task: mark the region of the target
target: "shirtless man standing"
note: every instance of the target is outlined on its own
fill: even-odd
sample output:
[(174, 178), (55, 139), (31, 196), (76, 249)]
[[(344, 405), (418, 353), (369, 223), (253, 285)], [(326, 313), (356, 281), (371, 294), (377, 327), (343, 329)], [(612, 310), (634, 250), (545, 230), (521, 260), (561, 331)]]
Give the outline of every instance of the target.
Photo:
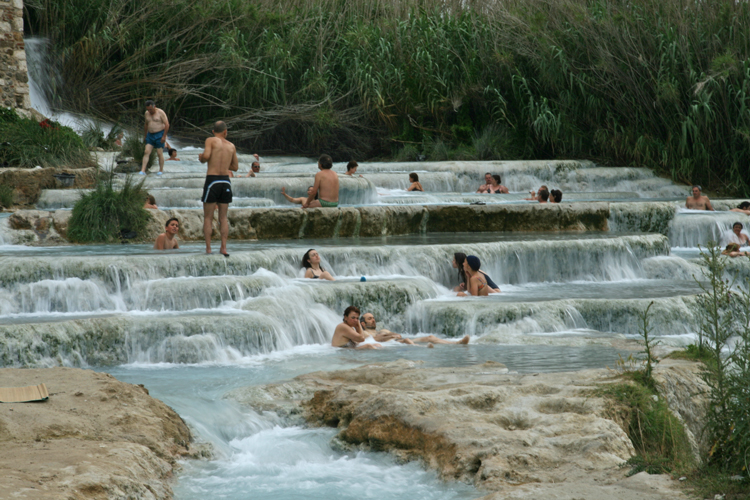
[(214, 137), (206, 138), (204, 150), (198, 158), (201, 163), (208, 163), (202, 198), (204, 213), (204, 235), (206, 243), (206, 253), (211, 254), (211, 239), (213, 227), (213, 217), (218, 203), (221, 242), (220, 253), (229, 258), (226, 247), (229, 229), (227, 217), (228, 205), (232, 200), (232, 195), (229, 172), (238, 170), (238, 159), (235, 146), (230, 142), (226, 140), (227, 134), (227, 125), (222, 121), (216, 121), (213, 130)]
[(701, 187), (696, 185), (692, 187), (692, 196), (686, 199), (686, 208), (690, 209), (701, 210), (707, 210), (714, 211), (709, 199), (707, 196), (701, 194)]
[(145, 135), (144, 140), (145, 144), (145, 148), (140, 175), (145, 175), (148, 162), (152, 150), (156, 147), (160, 169), (157, 175), (163, 175), (164, 160), (163, 149), (165, 145), (169, 128), (169, 122), (165, 113), (162, 109), (155, 107), (155, 103), (151, 100), (146, 100), (145, 124), (144, 129)]
[(372, 349), (381, 348), (380, 344), (361, 344), (366, 338), (362, 330), (359, 319), (360, 315), (360, 310), (355, 306), (348, 306), (344, 312), (344, 317), (343, 322), (336, 327), (332, 340), (332, 346), (336, 347), (360, 349)]
[(174, 238), (179, 230), (179, 222), (177, 218), (170, 218), (165, 225), (165, 232), (159, 235), (156, 240), (154, 246), (154, 250), (164, 250), (179, 249), (178, 241)]
[(378, 330), (376, 321), (372, 313), (366, 313), (360, 318), (364, 328), (363, 332), (365, 337), (372, 336), (377, 342), (386, 342), (390, 340), (394, 340), (406, 344), (422, 343), (443, 344), (468, 344), (470, 339), (468, 335), (458, 341), (448, 341), (437, 337), (433, 335), (412, 339), (404, 339), (401, 335), (385, 329)]
[[(316, 174), (312, 193), (308, 197), (305, 203), (302, 204), (302, 208), (327, 207), (334, 208), (338, 207), (339, 193), (339, 181), (338, 176), (332, 169), (333, 162), (331, 156), (324, 154), (319, 158), (318, 167), (320, 171)], [(318, 193), (318, 200), (314, 199)]]

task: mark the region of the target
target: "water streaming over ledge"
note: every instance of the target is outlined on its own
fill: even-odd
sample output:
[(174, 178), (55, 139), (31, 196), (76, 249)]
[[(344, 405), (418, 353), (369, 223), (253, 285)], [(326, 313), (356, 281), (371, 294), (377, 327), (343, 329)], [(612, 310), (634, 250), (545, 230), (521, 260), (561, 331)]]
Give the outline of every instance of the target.
[[(35, 248), (7, 245), (7, 218), (0, 216), (0, 366), (76, 366), (106, 369), (127, 382), (142, 383), (181, 414), (200, 438), (211, 442), (217, 451), (215, 460), (187, 464), (175, 489), (176, 498), (193, 500), (221, 494), (228, 498), (331, 498), (361, 498), (364, 492), (386, 498), (474, 499), (480, 493), (462, 485), (444, 484), (415, 464), (404, 467), (379, 454), (345, 452), (330, 446), (332, 431), (299, 427), (295, 422), (241, 408), (224, 395), (236, 387), (280, 381), (309, 371), (348, 368), (399, 358), (422, 360), (429, 366), (471, 365), (494, 359), (520, 372), (573, 370), (614, 365), (622, 342), (638, 336), (638, 314), (653, 300), (653, 332), (666, 345), (681, 346), (695, 341), (694, 303), (703, 274), (697, 246), (726, 237), (734, 221), (750, 223), (750, 217), (731, 212), (697, 213), (681, 210), (688, 190), (641, 168), (606, 168), (587, 161), (361, 163), (356, 178), (341, 176), (341, 202), (345, 205), (388, 205), (532, 203), (522, 198), (541, 184), (564, 190), (564, 202), (609, 201), (609, 233), (462, 233), (399, 237), (230, 243), (231, 258), (203, 254), (200, 244), (185, 244), (175, 253), (156, 252), (144, 245)], [(328, 345), (344, 308), (352, 303), (376, 316), (379, 326), (413, 337), (429, 334), (450, 338), (472, 335), (469, 347), (437, 345), (435, 350), (390, 343), (377, 352), (341, 351)], [(283, 186), (291, 196), (303, 196), (316, 171), (314, 159), (262, 157), (259, 177), (234, 179), (234, 207), (289, 206), (280, 191)], [(161, 207), (198, 208), (205, 166), (198, 163), (196, 147), (181, 148), (181, 162), (167, 162), (164, 177), (148, 176), (146, 185)], [(457, 297), (452, 289), (459, 281), (451, 262), (455, 251), (476, 255), (503, 293), (486, 297)], [(336, 283), (302, 279), (301, 257), (308, 248), (317, 248)], [(50, 190), (43, 193), (38, 208), (70, 209), (80, 194), (74, 190)], [(511, 195), (483, 195), (474, 193), (486, 172), (499, 174)], [(417, 172), (427, 193), (406, 193), (409, 172)], [(750, 261), (730, 261), (729, 271), (750, 278)], [(252, 156), (240, 154), (240, 175), (248, 172)], [(343, 163), (333, 167), (343, 175)]]

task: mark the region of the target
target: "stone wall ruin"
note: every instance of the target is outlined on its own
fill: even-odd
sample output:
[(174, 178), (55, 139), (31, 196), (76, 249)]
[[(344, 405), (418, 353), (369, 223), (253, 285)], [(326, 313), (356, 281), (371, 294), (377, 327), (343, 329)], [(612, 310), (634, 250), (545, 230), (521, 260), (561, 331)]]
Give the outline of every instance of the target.
[(31, 105), (29, 93), (28, 78), (25, 50), (23, 35), (23, 0), (0, 0), (0, 106), (13, 108), (23, 111), (31, 110)]

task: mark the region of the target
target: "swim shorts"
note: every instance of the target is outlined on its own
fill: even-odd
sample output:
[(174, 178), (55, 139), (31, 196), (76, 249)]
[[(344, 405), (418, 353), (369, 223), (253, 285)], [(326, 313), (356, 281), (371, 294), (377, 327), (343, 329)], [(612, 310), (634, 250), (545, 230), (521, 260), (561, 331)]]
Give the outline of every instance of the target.
[(161, 140), (165, 131), (164, 130), (154, 133), (147, 133), (146, 140), (146, 144), (151, 144), (154, 148), (161, 149), (165, 147)]
[(331, 208), (335, 208), (338, 207), (338, 201), (334, 202), (331, 202), (320, 199), (319, 201), (321, 205), (321, 207)]
[(205, 181), (203, 190), (202, 201), (204, 203), (214, 203), (227, 204), (232, 202), (232, 196), (231, 185), (229, 180), (229, 176), (225, 176), (207, 175)]

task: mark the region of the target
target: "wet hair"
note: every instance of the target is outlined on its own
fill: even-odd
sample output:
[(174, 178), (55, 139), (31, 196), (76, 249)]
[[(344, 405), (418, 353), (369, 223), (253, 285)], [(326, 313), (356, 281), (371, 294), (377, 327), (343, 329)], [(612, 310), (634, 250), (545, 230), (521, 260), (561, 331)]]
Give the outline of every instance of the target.
[(348, 162), (347, 167), (347, 172), (353, 169), (358, 167), (358, 163), (356, 161), (352, 160)]
[(410, 172), (409, 177), (412, 182), (419, 182), (419, 178), (417, 174), (415, 173), (411, 173)]
[[(302, 266), (307, 269), (309, 269), (312, 267), (311, 265), (309, 256), (310, 252), (314, 251), (316, 249), (309, 249), (304, 255), (302, 259)], [(321, 265), (319, 270), (324, 271), (323, 267)]]
[(562, 200), (562, 191), (558, 189), (553, 189), (553, 190), (549, 192), (551, 197), (555, 203), (560, 203)]
[(156, 205), (156, 201), (154, 197), (154, 196), (149, 194), (146, 198), (148, 203), (154, 205)]
[(548, 201), (550, 195), (549, 191), (545, 188), (541, 189), (540, 189), (539, 193), (538, 193), (541, 199), (546, 202), (547, 201)]
[(742, 230), (744, 227), (742, 223), (738, 221), (733, 223), (732, 228), (733, 228), (738, 225), (739, 225)]
[(463, 268), (463, 264), (466, 259), (466, 254), (461, 252), (454, 253), (454, 258), (456, 262), (458, 270), (459, 283), (466, 283), (466, 277), (465, 272)]
[(214, 133), (221, 133), (227, 130), (227, 126), (225, 122), (221, 121), (217, 121), (214, 125), (213, 130)]
[(466, 261), (469, 266), (472, 270), (476, 272), (480, 269), (481, 265), (480, 259), (476, 256), (472, 255), (470, 255), (466, 257)]
[(145, 105), (146, 107), (150, 106), (154, 106), (155, 104), (156, 103), (152, 100), (147, 100), (145, 101)]
[(496, 175), (492, 175), (492, 177), (499, 185), (501, 182), (501, 177), (499, 175), (495, 174)]
[(332, 158), (330, 156), (326, 154), (322, 154), (319, 158), (318, 162), (322, 169), (331, 169), (333, 164)]
[(175, 153), (176, 153), (176, 149), (172, 148), (171, 147), (168, 151), (168, 155), (171, 157), (172, 154)]
[(355, 312), (358, 314), (360, 314), (360, 310), (358, 307), (351, 305), (346, 308), (344, 312), (344, 318), (348, 317), (348, 316), (351, 312)]
[(702, 189), (700, 185), (693, 185), (691, 189), (691, 191), (696, 188), (700, 191), (702, 191)]
[(738, 251), (739, 251), (740, 247), (740, 245), (736, 243), (731, 243), (726, 246), (725, 251), (729, 252)]
[(167, 228), (172, 221), (176, 221), (179, 225), (179, 220), (177, 218), (173, 217), (169, 219), (168, 219), (165, 224), (165, 228)]
[[(319, 192), (316, 192), (315, 197), (314, 199), (317, 200), (319, 199)], [(314, 186), (312, 185), (307, 188), (308, 190), (312, 188), (314, 188)]]
[(739, 204), (738, 208), (741, 209), (745, 210), (750, 209), (750, 202), (746, 201), (745, 201)]

